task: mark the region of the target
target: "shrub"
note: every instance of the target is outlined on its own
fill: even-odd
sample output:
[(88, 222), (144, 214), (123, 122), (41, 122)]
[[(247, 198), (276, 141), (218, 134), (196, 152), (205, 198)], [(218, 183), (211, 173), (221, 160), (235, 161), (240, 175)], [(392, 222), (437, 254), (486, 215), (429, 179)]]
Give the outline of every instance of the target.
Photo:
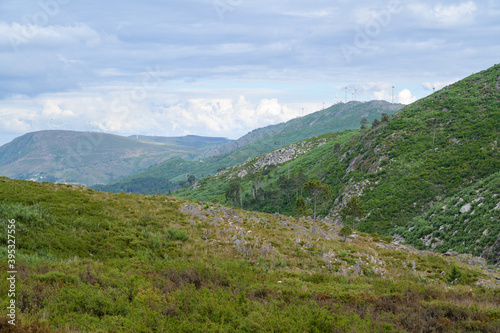
[(462, 274), (461, 273), (459, 269), (455, 266), (453, 266), (450, 274), (447, 279), (447, 283), (452, 285), (454, 284), (458, 284)]
[(166, 235), (167, 239), (174, 240), (187, 241), (189, 238), (189, 236), (185, 231), (176, 229), (174, 228), (169, 228), (166, 233)]
[(346, 225), (344, 227), (343, 226), (339, 232), (339, 236), (344, 238), (344, 242), (345, 242), (346, 238), (351, 235), (352, 231), (351, 227), (350, 227)]

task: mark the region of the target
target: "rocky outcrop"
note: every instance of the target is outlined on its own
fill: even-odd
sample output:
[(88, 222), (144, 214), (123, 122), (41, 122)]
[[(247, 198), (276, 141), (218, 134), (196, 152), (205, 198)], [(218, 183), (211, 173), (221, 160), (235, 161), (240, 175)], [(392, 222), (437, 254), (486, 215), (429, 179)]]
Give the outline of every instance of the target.
[(236, 178), (242, 178), (249, 174), (252, 174), (263, 170), (270, 166), (274, 166), (286, 163), (308, 152), (312, 149), (320, 146), (328, 142), (325, 138), (317, 140), (310, 140), (298, 142), (263, 155), (257, 158), (252, 159), (244, 163), (222, 170), (214, 176), (217, 177), (229, 173), (228, 177), (229, 179)]

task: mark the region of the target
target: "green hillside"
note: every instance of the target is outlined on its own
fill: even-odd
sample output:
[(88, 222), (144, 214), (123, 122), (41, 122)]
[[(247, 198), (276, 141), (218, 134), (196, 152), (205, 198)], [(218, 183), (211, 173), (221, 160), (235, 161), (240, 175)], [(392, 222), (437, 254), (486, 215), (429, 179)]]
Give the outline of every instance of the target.
[(7, 259), (7, 230), (15, 230), (16, 298), (4, 292), (0, 298), (0, 305), (4, 310), (15, 298), (16, 310), (16, 326), (9, 325), (5, 312), (0, 317), (0, 331), (16, 332), (305, 332), (498, 332), (500, 325), (499, 273), (488, 269), (482, 260), (468, 256), (447, 257), (385, 242), (366, 234), (338, 237), (338, 229), (326, 223), (319, 224), (312, 238), (310, 220), (246, 211), (182, 200), (172, 197), (103, 193), (77, 186), (29, 182), (0, 178), (0, 289), (9, 290)]
[[(308, 179), (316, 178), (331, 186), (333, 195), (320, 206), (320, 214), (338, 223), (346, 221), (341, 212), (351, 197), (359, 196), (365, 212), (356, 227), (365, 232), (375, 232), (382, 235), (391, 235), (396, 227), (405, 226), (418, 216), (425, 216), (430, 208), (438, 201), (456, 196), (459, 191), (479, 182), (500, 170), (500, 158), (498, 152), (500, 121), (500, 65), (487, 70), (469, 77), (411, 105), (406, 107), (389, 118), (373, 122), (372, 126), (351, 137), (339, 138), (298, 157), (294, 160), (254, 172), (249, 172), (252, 168), (251, 163), (238, 166), (241, 170), (235, 173), (229, 169), (203, 181), (193, 188), (179, 191), (174, 195), (208, 201), (215, 200), (228, 204), (234, 201), (226, 196), (230, 183), (236, 181), (241, 187), (241, 199), (233, 204), (247, 209), (272, 212), (278, 211), (295, 216), (294, 205), (299, 192), (307, 199), (311, 196), (301, 188)], [(480, 236), (477, 230), (468, 234), (468, 242), (460, 246), (453, 245), (444, 250), (448, 243), (444, 243), (440, 249), (445, 251), (453, 247), (456, 251), (480, 254), (480, 248), (493, 246), (498, 237), (497, 217), (486, 214), (482, 218), (481, 233), (488, 228), (488, 236)], [(492, 188), (492, 195), (500, 195), (497, 188)], [(434, 229), (442, 227), (438, 222), (434, 222)], [(247, 171), (240, 175), (243, 168)]]
[(213, 173), (220, 167), (215, 163), (205, 163), (198, 161), (187, 160), (179, 158), (173, 158), (162, 163), (151, 167), (137, 174), (125, 177), (106, 185), (96, 185), (91, 188), (101, 191), (118, 193), (122, 192), (127, 193), (157, 194), (159, 193), (166, 194), (179, 188), (181, 183), (187, 183), (190, 175), (192, 175), (197, 179), (201, 178), (205, 175)]
[[(396, 226), (407, 224), (413, 217), (425, 213), (436, 201), (453, 194), (464, 187), (479, 181), (500, 170), (500, 158), (497, 144), (500, 138), (500, 64), (487, 70), (464, 79), (406, 107), (395, 115), (387, 124), (379, 124), (363, 135), (350, 145), (342, 148), (342, 154), (346, 154), (346, 158), (332, 167), (329, 177), (341, 178), (347, 187), (352, 183), (364, 186), (362, 199), (369, 214), (360, 224), (360, 230), (387, 232)], [(349, 191), (344, 190), (340, 195), (348, 195)]]
[(376, 119), (380, 119), (383, 113), (390, 115), (401, 108), (402, 104), (393, 104), (383, 101), (372, 101), (368, 102), (358, 102), (340, 103), (323, 110), (311, 114), (304, 117), (294, 119), (284, 123), (255, 130), (235, 141), (227, 144), (208, 149), (198, 156), (195, 161), (171, 160), (152, 167), (138, 174), (123, 178), (109, 184), (93, 187), (98, 190), (118, 193), (123, 192), (129, 192), (146, 194), (167, 193), (180, 187), (186, 183), (189, 175), (193, 175), (197, 179), (214, 174), (221, 169), (241, 163), (245, 161), (283, 146), (315, 136), (327, 133), (359, 128), (361, 119), (365, 118), (370, 122)]
[[(241, 188), (241, 205), (243, 209), (261, 211), (270, 213), (279, 212), (284, 214), (295, 215), (293, 210), (297, 194), (302, 192), (302, 186), (309, 178), (324, 178), (326, 169), (321, 165), (330, 163), (330, 159), (337, 159), (339, 154), (335, 152), (335, 147), (339, 147), (359, 134), (360, 130), (351, 130), (342, 132), (326, 134), (286, 146), (264, 155), (252, 159), (244, 163), (222, 170), (215, 175), (203, 179), (195, 186), (176, 191), (174, 195), (179, 197), (205, 201), (217, 201), (231, 205), (231, 200), (226, 200), (226, 191), (231, 181), (237, 181)], [(331, 202), (325, 204), (325, 209), (330, 206)]]
[(432, 249), (438, 252), (444, 253), (450, 250), (462, 253), (471, 253), (478, 256), (482, 256), (496, 264), (500, 264), (500, 171), (484, 179), (484, 180), (467, 187), (451, 196), (437, 203), (421, 217), (415, 218), (409, 226), (395, 230), (410, 243), (421, 249)]
[(217, 145), (226, 143), (231, 141), (225, 139), (196, 137), (170, 138), (157, 137), (158, 142), (152, 142), (145, 137), (145, 141), (110, 134), (67, 131), (43, 131), (26, 134), (7, 144), (0, 147), (0, 175), (21, 179), (28, 179), (42, 181), (77, 183), (88, 185), (99, 183), (106, 183), (125, 176), (139, 172), (152, 165), (157, 164), (174, 157), (193, 158), (204, 150)]

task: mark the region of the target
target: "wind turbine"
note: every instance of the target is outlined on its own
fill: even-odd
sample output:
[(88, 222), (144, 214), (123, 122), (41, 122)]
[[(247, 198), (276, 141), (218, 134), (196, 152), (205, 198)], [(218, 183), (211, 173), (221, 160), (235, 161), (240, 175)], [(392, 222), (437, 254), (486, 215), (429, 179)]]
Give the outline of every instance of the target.
[(433, 84), (431, 82), (432, 90), (433, 88), (433, 93), (434, 93), (436, 88), (435, 88)]
[(347, 103), (347, 91), (348, 87), (345, 87), (345, 103)]
[(358, 100), (357, 99), (357, 85), (354, 90), (354, 101)]
[(395, 87), (393, 84), (392, 89), (392, 104), (394, 104), (394, 91)]

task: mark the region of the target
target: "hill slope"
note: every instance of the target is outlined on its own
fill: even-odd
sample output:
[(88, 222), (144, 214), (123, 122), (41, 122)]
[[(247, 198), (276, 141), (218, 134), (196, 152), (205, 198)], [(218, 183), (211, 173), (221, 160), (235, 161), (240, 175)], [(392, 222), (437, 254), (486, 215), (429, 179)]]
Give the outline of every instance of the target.
[(95, 189), (113, 192), (131, 192), (147, 194), (153, 194), (158, 192), (165, 193), (179, 188), (179, 183), (187, 181), (187, 175), (193, 175), (198, 179), (215, 173), (220, 169), (234, 165), (292, 143), (322, 134), (350, 129), (359, 128), (361, 119), (366, 118), (370, 122), (377, 118), (380, 119), (383, 113), (390, 115), (401, 108), (402, 104), (393, 104), (383, 101), (373, 101), (364, 103), (358, 102), (340, 103), (328, 108), (303, 117), (294, 119), (284, 123), (255, 130), (233, 142), (207, 150), (198, 157), (196, 161), (171, 160), (132, 176), (124, 178), (110, 184), (96, 186)]
[[(316, 236), (310, 237), (310, 222), (281, 216), (235, 210), (218, 205), (205, 205), (169, 197), (101, 193), (77, 186), (27, 182), (0, 178), (0, 233), (4, 235), (15, 226), (16, 252), (16, 332), (36, 331), (29, 328), (52, 326), (42, 331), (72, 332), (76, 331), (137, 332), (241, 332), (245, 331), (276, 332), (306, 331), (315, 332), (473, 332), (497, 332), (500, 328), (498, 272), (488, 271), (482, 260), (468, 256), (452, 258), (380, 241), (365, 234), (353, 235), (344, 242), (330, 225), (319, 224)], [(1, 260), (0, 279), (3, 289), (8, 289), (7, 260)], [(1, 236), (0, 256), (7, 258), (7, 239)], [(0, 317), (0, 328), (12, 330), (7, 317)], [(0, 306), (6, 309), (11, 299), (5, 294), (0, 299)]]
[(423, 249), (431, 249), (444, 253), (450, 250), (462, 253), (471, 253), (478, 256), (480, 255), (500, 266), (500, 171), (483, 180), (472, 185), (437, 203), (420, 218), (415, 218), (408, 227), (400, 228), (395, 231), (405, 238), (407, 242)]
[[(321, 205), (321, 214), (337, 222), (343, 221), (340, 212), (352, 195), (360, 196), (365, 212), (357, 227), (363, 231), (389, 235), (398, 227), (407, 225), (414, 218), (425, 214), (438, 201), (453, 197), (459, 191), (492, 175), (500, 169), (500, 157), (498, 151), (500, 120), (500, 67), (498, 65), (454, 84), (397, 112), (389, 120), (378, 123), (336, 146), (334, 142), (316, 148), (292, 161), (282, 164), (279, 169), (256, 172), (237, 178), (242, 188), (242, 202), (244, 208), (269, 212), (281, 211), (293, 215), (296, 195), (302, 192), (300, 179), (318, 178), (333, 188), (333, 198)], [(446, 252), (450, 247), (462, 252), (480, 253), (480, 247), (493, 247), (499, 236), (496, 217), (485, 214), (483, 206), (480, 231), (488, 230), (488, 237), (479, 235), (477, 230), (471, 231), (466, 245), (436, 248)], [(213, 178), (200, 181), (201, 187), (178, 192), (177, 195), (209, 201), (215, 199), (225, 203), (225, 193), (229, 186), (229, 178)], [(500, 195), (498, 187), (491, 189), (491, 195)], [(437, 229), (443, 226), (435, 221), (432, 226)], [(476, 242), (474, 235), (480, 238), (480, 246)], [(261, 195), (253, 194), (258, 188)]]
[(336, 133), (331, 133), (315, 137), (286, 146), (220, 171), (215, 175), (200, 180), (196, 186), (176, 191), (174, 195), (183, 198), (205, 201), (211, 201), (215, 200), (223, 203), (230, 204), (231, 200), (226, 200), (225, 193), (230, 183), (235, 180), (241, 185), (241, 204), (244, 209), (261, 211), (271, 213), (279, 211), (285, 214), (294, 215), (293, 209), (297, 193), (302, 192), (301, 186), (308, 178), (320, 178), (325, 175), (318, 162), (325, 158), (334, 158), (335, 147), (344, 144), (358, 134), (361, 130), (350, 130)]
[(56, 182), (71, 182), (89, 185), (111, 181), (118, 178), (138, 172), (152, 165), (160, 163), (172, 157), (192, 158), (203, 150), (218, 144), (226, 143), (230, 140), (215, 138), (187, 137), (183, 138), (167, 138), (157, 137), (155, 143), (142, 141), (110, 134), (67, 131), (43, 131), (26, 134), (7, 144), (0, 147), (0, 175), (21, 179), (46, 180)]
[(406, 107), (394, 115), (387, 124), (379, 124), (354, 140), (342, 149), (342, 157), (330, 170), (329, 179), (342, 179), (345, 187), (340, 194), (339, 200), (355, 192), (351, 190), (355, 184), (363, 193), (363, 200), (369, 215), (360, 224), (360, 230), (388, 232), (394, 226), (407, 224), (414, 216), (423, 214), (437, 201), (452, 194), (471, 183), (477, 182), (500, 170), (500, 158), (498, 147), (500, 136), (500, 64), (464, 79)]

